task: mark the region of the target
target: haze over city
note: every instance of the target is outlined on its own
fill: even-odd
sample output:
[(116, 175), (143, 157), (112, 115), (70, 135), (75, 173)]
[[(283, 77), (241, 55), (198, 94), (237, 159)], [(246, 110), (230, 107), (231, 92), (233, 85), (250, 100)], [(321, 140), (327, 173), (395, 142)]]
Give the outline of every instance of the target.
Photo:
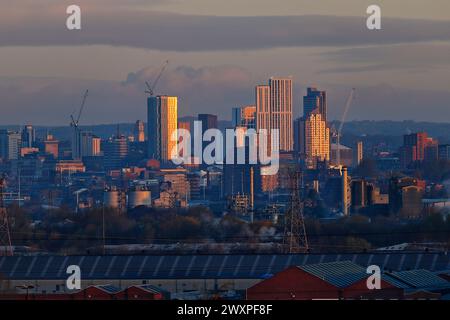
[(365, 28), (366, 10), (371, 1), (276, 1), (214, 1), (198, 0), (136, 1), (77, 1), (82, 9), (82, 31), (70, 32), (64, 28), (66, 1), (32, 1), (0, 2), (9, 9), (0, 11), (0, 90), (2, 115), (0, 125), (22, 125), (29, 122), (38, 125), (68, 125), (69, 116), (79, 105), (84, 89), (89, 88), (90, 94), (83, 124), (131, 122), (146, 117), (145, 81), (154, 79), (163, 61), (169, 59), (170, 63), (158, 86), (159, 93), (179, 96), (179, 116), (193, 115), (213, 109), (220, 119), (231, 120), (230, 108), (253, 103), (255, 84), (261, 83), (271, 76), (293, 76), (293, 106), (296, 117), (302, 113), (302, 96), (308, 86), (314, 85), (328, 91), (329, 101), (329, 119), (340, 119), (350, 87), (359, 88), (347, 120), (379, 119), (450, 122), (448, 77), (450, 48), (450, 2), (442, 0), (431, 6), (422, 1), (408, 1), (407, 6), (403, 2), (380, 1), (383, 19), (381, 31), (371, 32)]

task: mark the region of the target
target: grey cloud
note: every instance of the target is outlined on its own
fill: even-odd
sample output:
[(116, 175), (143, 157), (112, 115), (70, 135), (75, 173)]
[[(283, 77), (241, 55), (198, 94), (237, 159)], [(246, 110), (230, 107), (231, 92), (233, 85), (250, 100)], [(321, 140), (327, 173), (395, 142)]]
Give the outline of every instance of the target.
[(422, 70), (436, 67), (437, 68), (450, 65), (450, 45), (446, 43), (423, 43), (419, 44), (402, 44), (382, 46), (376, 46), (347, 48), (324, 53), (322, 55), (323, 58), (340, 64), (342, 66), (323, 70), (320, 73), (341, 73), (372, 71), (400, 69)]
[(336, 46), (375, 45), (439, 40), (450, 41), (450, 21), (407, 20), (390, 18), (383, 18), (383, 29), (379, 31), (369, 31), (366, 27), (365, 17), (311, 16), (271, 16), (237, 17), (186, 15), (129, 8), (119, 10), (119, 7), (107, 6), (103, 9), (97, 6), (91, 7), (87, 4), (83, 11), (82, 31), (68, 31), (65, 27), (65, 7), (59, 4), (46, 11), (24, 10), (20, 8), (0, 12), (0, 45), (5, 46), (88, 45), (98, 44), (135, 47), (162, 50), (181, 51), (246, 50), (280, 47), (315, 46)]
[[(90, 92), (81, 122), (83, 124), (111, 123), (146, 119), (146, 98), (144, 81), (154, 79), (158, 69), (147, 68), (131, 73), (123, 82), (51, 78), (32, 78), (0, 79), (0, 108), (2, 112), (0, 119), (0, 124), (22, 124), (27, 123), (59, 125), (69, 123), (70, 114), (79, 107), (84, 89), (89, 88)], [(214, 113), (225, 119), (231, 118), (231, 108), (240, 105), (252, 102), (253, 96), (253, 83), (249, 74), (246, 70), (232, 66), (224, 66), (195, 68), (184, 66), (173, 69), (168, 69), (163, 76), (156, 90), (156, 94), (165, 94), (179, 96), (179, 115), (184, 116), (204, 112)]]
[[(440, 122), (450, 122), (450, 92), (435, 90), (424, 90), (401, 88), (395, 87), (385, 84), (380, 84), (376, 86), (357, 87), (355, 97), (348, 114), (348, 120), (394, 120), (398, 121), (407, 120), (431, 121)], [(330, 119), (339, 119), (341, 118), (346, 98), (349, 92), (349, 88), (345, 88), (338, 86), (329, 86), (328, 90)]]
[[(79, 107), (84, 89), (89, 88), (90, 94), (81, 121), (81, 125), (105, 123), (130, 122), (140, 119), (146, 119), (146, 99), (144, 81), (153, 79), (157, 69), (146, 68), (132, 73), (122, 82), (48, 78), (0, 79), (0, 108), (2, 112), (0, 124), (23, 124), (28, 122), (44, 125), (61, 125), (68, 124), (70, 114)], [(232, 66), (194, 68), (185, 66), (170, 70), (162, 77), (156, 93), (176, 95), (179, 97), (179, 116), (192, 115), (203, 112), (214, 113), (223, 119), (230, 119), (231, 107), (252, 103), (254, 99), (254, 85), (265, 80), (255, 81), (246, 70)], [(349, 120), (357, 119), (386, 120), (400, 120), (409, 119), (427, 121), (450, 122), (450, 113), (449, 108), (450, 92), (396, 88), (388, 85), (357, 87), (356, 97), (348, 115)], [(330, 119), (340, 119), (349, 88), (331, 84), (322, 84), (321, 88), (328, 91)], [(301, 111), (301, 97), (304, 93), (306, 84), (296, 80), (293, 103), (297, 115)]]

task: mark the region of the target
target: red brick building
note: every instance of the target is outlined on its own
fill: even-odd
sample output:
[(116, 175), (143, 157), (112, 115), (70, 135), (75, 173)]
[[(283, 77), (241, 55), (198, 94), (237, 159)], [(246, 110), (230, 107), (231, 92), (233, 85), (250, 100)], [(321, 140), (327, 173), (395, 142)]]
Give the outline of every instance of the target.
[(272, 277), (257, 284), (247, 290), (247, 299), (252, 300), (302, 300), (325, 299), (350, 299), (373, 298), (393, 298), (398, 299), (403, 297), (403, 290), (381, 279), (381, 290), (368, 290), (366, 283), (367, 279), (370, 275), (366, 273), (365, 269), (351, 262), (345, 261), (301, 266), (293, 266), (276, 274)]

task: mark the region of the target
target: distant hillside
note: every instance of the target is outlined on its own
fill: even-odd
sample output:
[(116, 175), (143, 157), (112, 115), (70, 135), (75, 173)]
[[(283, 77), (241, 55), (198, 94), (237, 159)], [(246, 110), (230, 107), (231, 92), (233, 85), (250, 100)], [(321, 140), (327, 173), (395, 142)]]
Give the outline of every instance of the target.
[[(367, 120), (363, 121), (351, 121), (344, 124), (343, 131), (344, 136), (351, 136), (355, 137), (367, 135), (368, 136), (380, 136), (397, 137), (395, 140), (401, 141), (400, 137), (407, 133), (425, 131), (431, 136), (436, 138), (442, 143), (450, 143), (450, 123), (414, 122), (416, 121), (372, 121)], [(106, 124), (90, 126), (82, 126), (82, 130), (90, 131), (96, 135), (104, 139), (114, 135), (119, 129), (122, 134), (129, 135), (133, 133), (134, 123), (123, 123), (119, 124)], [(37, 137), (43, 137), (47, 131), (61, 140), (69, 140), (71, 135), (69, 126), (51, 127), (46, 127), (41, 126), (36, 127)], [(221, 130), (231, 127), (231, 121), (219, 121), (219, 127)], [(1, 129), (20, 130), (19, 126), (0, 126)], [(193, 122), (196, 118), (194, 117), (184, 117), (179, 120)], [(339, 121), (332, 121), (331, 126), (339, 127)]]
[[(366, 135), (373, 136), (401, 136), (408, 133), (424, 131), (428, 133), (431, 136), (437, 138), (441, 142), (446, 142), (450, 141), (450, 123), (414, 122), (416, 121), (372, 121), (367, 120), (363, 121), (351, 121), (344, 124), (343, 133), (358, 136)], [(339, 121), (333, 121), (332, 124), (337, 128), (339, 125)]]

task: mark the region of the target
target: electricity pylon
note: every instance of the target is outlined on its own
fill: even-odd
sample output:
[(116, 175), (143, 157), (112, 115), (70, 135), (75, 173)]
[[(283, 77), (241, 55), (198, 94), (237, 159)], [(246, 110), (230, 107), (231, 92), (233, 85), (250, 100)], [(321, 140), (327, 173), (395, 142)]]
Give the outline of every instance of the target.
[(0, 178), (0, 246), (3, 250), (0, 255), (11, 256), (13, 255), (13, 251), (12, 246), (9, 226), (8, 215), (7, 210), (4, 204), (4, 191), (6, 187), (6, 179), (4, 176)]
[(307, 237), (303, 211), (303, 203), (300, 197), (299, 180), (300, 182), (300, 172), (296, 171), (291, 173), (289, 178), (291, 193), (290, 205), (285, 214), (285, 227), (283, 239), (283, 246), (286, 253), (305, 253), (309, 251), (309, 247)]

